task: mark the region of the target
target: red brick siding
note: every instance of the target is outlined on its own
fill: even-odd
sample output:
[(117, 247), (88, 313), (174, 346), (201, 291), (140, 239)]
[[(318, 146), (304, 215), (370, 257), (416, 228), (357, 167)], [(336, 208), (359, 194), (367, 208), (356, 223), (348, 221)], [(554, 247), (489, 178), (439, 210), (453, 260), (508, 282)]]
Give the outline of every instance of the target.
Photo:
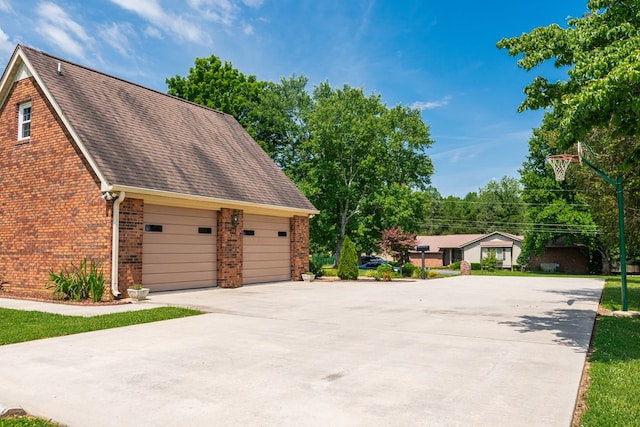
[(302, 280), (301, 275), (309, 270), (309, 218), (305, 216), (294, 216), (290, 221), (290, 231), (291, 247), (290, 251), (291, 263), (291, 276), (292, 280)]
[[(218, 213), (217, 230), (218, 247), (217, 248), (217, 261), (218, 265), (217, 280), (218, 286), (225, 288), (234, 288), (241, 287), (243, 282), (243, 212), (236, 210), (226, 208), (222, 208)], [(238, 222), (236, 226), (233, 225), (232, 218), (234, 214), (238, 216)]]
[[(425, 267), (433, 268), (438, 267), (443, 267), (443, 253), (425, 253)], [(410, 261), (413, 265), (418, 267), (422, 267), (422, 253), (411, 253), (410, 256)]]
[(126, 289), (133, 284), (142, 284), (142, 278), (143, 239), (144, 231), (144, 201), (139, 199), (133, 199), (125, 198), (120, 205), (119, 230), (119, 250), (118, 289), (122, 296), (126, 298)]
[(586, 274), (589, 272), (589, 259), (588, 255), (584, 249), (577, 247), (549, 247), (541, 257), (531, 256), (530, 259), (530, 269), (535, 270), (539, 269), (541, 263), (555, 263), (559, 264), (558, 271), (567, 273)]
[[(57, 270), (87, 258), (102, 262), (106, 280), (110, 282), (111, 230), (111, 203), (101, 199), (99, 183), (77, 149), (55, 113), (33, 80), (29, 78), (16, 82), (10, 92), (7, 101), (0, 111), (0, 193), (4, 202), (0, 205), (0, 272), (10, 284), (4, 287), (12, 291), (46, 295), (51, 292), (43, 290), (48, 280), (48, 270)], [(18, 105), (27, 101), (32, 101), (31, 137), (28, 142), (18, 141)]]

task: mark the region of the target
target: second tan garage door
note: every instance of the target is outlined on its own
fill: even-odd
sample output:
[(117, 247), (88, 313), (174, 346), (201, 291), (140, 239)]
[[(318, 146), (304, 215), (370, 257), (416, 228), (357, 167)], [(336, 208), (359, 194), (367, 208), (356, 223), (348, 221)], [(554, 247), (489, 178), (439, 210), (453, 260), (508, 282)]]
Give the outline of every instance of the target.
[(243, 245), (244, 249), (243, 270), (243, 283), (246, 284), (286, 280), (291, 280), (290, 263), (290, 252), (289, 219), (285, 218), (245, 214), (244, 219), (244, 228)]
[(180, 208), (145, 204), (144, 213), (143, 260), (143, 284), (153, 291), (210, 287), (216, 285), (216, 250), (217, 246), (216, 231), (216, 212), (207, 210)]

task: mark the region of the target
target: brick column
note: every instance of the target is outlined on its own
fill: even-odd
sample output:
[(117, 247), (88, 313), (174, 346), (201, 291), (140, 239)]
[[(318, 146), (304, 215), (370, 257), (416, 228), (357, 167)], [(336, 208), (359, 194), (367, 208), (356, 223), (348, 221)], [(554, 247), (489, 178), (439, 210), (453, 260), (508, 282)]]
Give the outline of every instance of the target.
[[(218, 212), (217, 233), (217, 285), (224, 288), (234, 288), (241, 287), (243, 283), (243, 212), (238, 210), (223, 208)], [(234, 215), (237, 219), (237, 223), (234, 226)]]
[(309, 270), (309, 218), (306, 216), (294, 216), (290, 221), (291, 248), (290, 253), (291, 276), (292, 280), (297, 281), (302, 280), (301, 275)]
[(142, 260), (143, 244), (144, 222), (144, 200), (125, 198), (119, 207), (119, 251), (118, 256), (119, 260), (118, 273), (118, 289), (125, 297), (127, 287), (134, 284), (142, 284)]

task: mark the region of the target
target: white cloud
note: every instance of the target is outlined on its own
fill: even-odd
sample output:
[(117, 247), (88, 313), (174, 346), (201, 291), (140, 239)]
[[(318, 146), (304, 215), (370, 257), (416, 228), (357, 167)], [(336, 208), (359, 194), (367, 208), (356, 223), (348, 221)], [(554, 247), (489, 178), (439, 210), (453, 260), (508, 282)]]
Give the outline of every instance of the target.
[(1, 57), (8, 56), (13, 52), (14, 48), (14, 44), (9, 40), (9, 36), (0, 28), (0, 53)]
[(0, 0), (0, 11), (5, 12), (11, 12), (12, 10), (11, 6), (7, 0)]
[(69, 17), (65, 11), (59, 6), (50, 2), (39, 3), (36, 11), (39, 18), (37, 26), (37, 31), (46, 39), (53, 43), (65, 52), (78, 58), (86, 59), (85, 49), (93, 43), (93, 39), (89, 36), (82, 26)]
[(156, 27), (163, 30), (174, 34), (183, 39), (193, 42), (202, 42), (206, 43), (208, 39), (208, 35), (199, 28), (194, 21), (195, 18), (191, 19), (165, 11), (160, 4), (158, 0), (139, 0), (135, 1), (125, 0), (110, 0), (115, 4), (125, 9), (135, 13)]
[(245, 24), (243, 27), (243, 33), (246, 35), (252, 35), (254, 32), (253, 27), (249, 24)]
[(417, 101), (412, 104), (411, 108), (423, 110), (427, 110), (439, 108), (448, 105), (450, 100), (451, 100), (451, 96), (446, 96), (440, 100), (434, 101)]
[(158, 28), (152, 26), (148, 26), (145, 30), (144, 33), (146, 36), (158, 39), (163, 39), (163, 36), (161, 32)]
[(108, 44), (116, 50), (123, 56), (129, 57), (132, 56), (129, 37), (134, 36), (135, 32), (130, 23), (111, 23), (113, 24), (103, 26), (99, 31), (101, 38)]

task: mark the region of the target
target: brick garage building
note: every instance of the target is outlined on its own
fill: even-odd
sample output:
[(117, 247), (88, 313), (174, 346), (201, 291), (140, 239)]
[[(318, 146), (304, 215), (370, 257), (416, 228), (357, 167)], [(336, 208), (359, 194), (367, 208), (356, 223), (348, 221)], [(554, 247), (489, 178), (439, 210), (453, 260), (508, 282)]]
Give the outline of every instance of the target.
[(231, 116), (83, 67), (34, 49), (18, 45), (0, 81), (0, 192), (4, 202), (0, 208), (0, 274), (5, 282), (4, 291), (43, 294), (50, 269), (59, 270), (85, 258), (101, 262), (113, 297), (120, 297), (131, 283), (140, 283), (157, 290), (218, 286), (237, 287), (247, 283), (296, 279), (308, 268), (309, 242), (309, 217), (318, 211)]

